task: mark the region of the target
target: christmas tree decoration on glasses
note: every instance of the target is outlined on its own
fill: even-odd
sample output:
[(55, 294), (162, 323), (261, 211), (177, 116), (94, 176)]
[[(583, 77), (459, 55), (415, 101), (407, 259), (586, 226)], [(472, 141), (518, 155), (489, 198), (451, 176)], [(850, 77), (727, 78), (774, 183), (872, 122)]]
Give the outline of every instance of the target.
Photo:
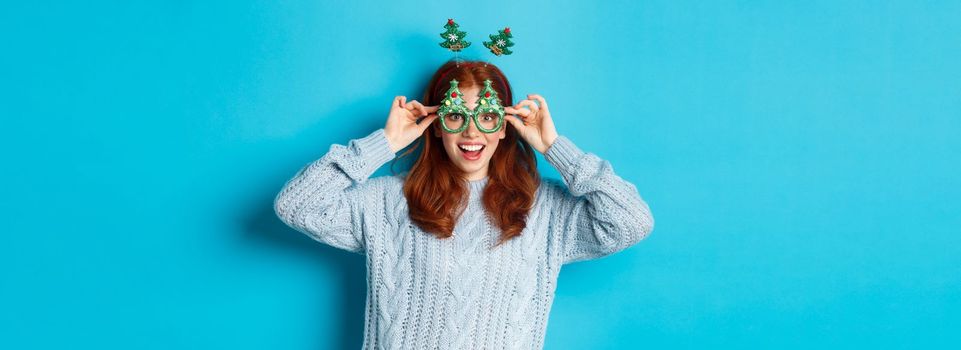
[(450, 133), (459, 133), (467, 129), (472, 119), (478, 130), (485, 133), (493, 133), (498, 131), (503, 127), (505, 112), (496, 91), (491, 86), (492, 82), (488, 79), (484, 81), (484, 86), (478, 95), (477, 105), (474, 110), (470, 110), (466, 106), (459, 89), (457, 80), (451, 80), (449, 88), (438, 109), (437, 113), (444, 131)]

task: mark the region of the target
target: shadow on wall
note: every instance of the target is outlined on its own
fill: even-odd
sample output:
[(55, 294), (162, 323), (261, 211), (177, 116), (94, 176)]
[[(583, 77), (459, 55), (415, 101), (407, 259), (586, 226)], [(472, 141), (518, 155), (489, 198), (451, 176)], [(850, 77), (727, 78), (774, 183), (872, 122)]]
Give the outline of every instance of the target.
[[(315, 341), (322, 348), (345, 349), (356, 349), (362, 347), (363, 339), (366, 293), (366, 262), (363, 256), (345, 251), (320, 243), (288, 226), (279, 219), (274, 210), (273, 201), (285, 183), (300, 169), (325, 154), (332, 144), (346, 144), (351, 139), (361, 137), (374, 130), (383, 127), (390, 101), (376, 101), (366, 99), (339, 109), (321, 118), (318, 122), (297, 136), (302, 139), (315, 140), (306, 143), (315, 146), (296, 150), (301, 156), (277, 157), (288, 160), (297, 159), (271, 168), (277, 170), (276, 174), (261, 182), (271, 186), (263, 186), (258, 193), (251, 195), (251, 212), (243, 213), (240, 219), (245, 221), (244, 241), (261, 249), (283, 249), (285, 254), (294, 254), (306, 256), (320, 265), (325, 265), (337, 273), (336, 280), (320, 282), (324, 285), (317, 288), (325, 288), (335, 284), (340, 290), (336, 303), (342, 306), (340, 315), (327, 316), (340, 321), (332, 324), (339, 328), (329, 329), (327, 333), (320, 333)], [(360, 123), (343, 123), (342, 118), (352, 118), (365, 121)], [(329, 314), (329, 308), (315, 311)], [(342, 129), (334, 132), (323, 132), (332, 128)]]

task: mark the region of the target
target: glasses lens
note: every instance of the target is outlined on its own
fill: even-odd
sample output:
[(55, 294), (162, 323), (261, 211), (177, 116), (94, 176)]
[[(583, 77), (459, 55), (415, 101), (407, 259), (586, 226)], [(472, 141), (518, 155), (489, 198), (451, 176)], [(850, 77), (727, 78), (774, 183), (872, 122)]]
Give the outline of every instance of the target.
[(453, 129), (455, 130), (460, 128), (464, 125), (466, 118), (464, 115), (453, 113), (445, 115), (443, 121), (448, 129)]
[(481, 128), (488, 130), (492, 130), (497, 127), (499, 115), (492, 113), (484, 113), (477, 116), (477, 121)]

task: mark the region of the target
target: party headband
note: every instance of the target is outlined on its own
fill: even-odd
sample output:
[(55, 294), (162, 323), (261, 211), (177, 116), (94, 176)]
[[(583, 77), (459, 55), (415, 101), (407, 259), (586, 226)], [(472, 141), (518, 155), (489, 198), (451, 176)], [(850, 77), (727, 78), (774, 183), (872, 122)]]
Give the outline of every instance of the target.
[[(437, 75), (437, 82), (442, 82), (455, 68), (459, 68), (461, 65), (452, 65), (447, 67)], [(508, 91), (506, 84), (503, 80), (500, 80), (500, 86), (504, 89), (501, 91)], [(480, 65), (473, 62), (467, 62), (462, 64), (466, 67), (470, 67), (476, 65)]]
[[(466, 32), (459, 30), (459, 25), (452, 19), (448, 19), (447, 23), (444, 25), (445, 31), (440, 34), (441, 38), (446, 39), (439, 45), (455, 53), (455, 59), (457, 53), (471, 45), (471, 42), (465, 40)], [(513, 53), (509, 48), (515, 45), (512, 40), (513, 36), (509, 27), (505, 27), (503, 30), (499, 30), (498, 33), (489, 35), (490, 41), (483, 42), (484, 46), (497, 56), (505, 55), (509, 55)]]
[[(484, 81), (484, 88), (479, 92), (478, 105), (474, 111), (470, 111), (463, 103), (462, 96), (458, 88), (458, 81), (452, 78), (449, 82), (450, 87), (439, 107), (437, 113), (441, 120), (441, 125), (446, 132), (455, 133), (464, 131), (472, 119), (480, 131), (487, 133), (497, 132), (503, 125), (505, 114), (504, 108), (495, 90), (491, 88), (492, 81), (488, 79)], [(445, 40), (439, 45), (455, 53), (455, 65), (448, 68), (438, 75), (438, 81), (443, 81), (450, 72), (456, 67), (461, 67), (456, 54), (463, 49), (469, 47), (471, 43), (465, 40), (466, 32), (459, 30), (459, 25), (452, 19), (448, 19), (445, 29), (440, 35)], [(509, 55), (513, 53), (509, 48), (515, 45), (511, 40), (513, 36), (508, 26), (497, 33), (489, 36), (490, 40), (482, 43), (496, 56)], [(489, 128), (479, 122), (478, 116), (497, 116), (496, 123)], [(445, 118), (449, 115), (459, 116), (460, 126), (453, 127), (448, 126)], [(500, 81), (503, 86), (506, 91), (506, 82)]]

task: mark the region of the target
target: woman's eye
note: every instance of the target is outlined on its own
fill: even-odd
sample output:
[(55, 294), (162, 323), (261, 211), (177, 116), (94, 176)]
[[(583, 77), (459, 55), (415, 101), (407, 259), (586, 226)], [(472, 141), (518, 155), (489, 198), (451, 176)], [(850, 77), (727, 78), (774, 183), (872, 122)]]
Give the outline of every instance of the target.
[(492, 121), (494, 118), (493, 117), (489, 115), (487, 115), (483, 116), (484, 120), (487, 121)]

